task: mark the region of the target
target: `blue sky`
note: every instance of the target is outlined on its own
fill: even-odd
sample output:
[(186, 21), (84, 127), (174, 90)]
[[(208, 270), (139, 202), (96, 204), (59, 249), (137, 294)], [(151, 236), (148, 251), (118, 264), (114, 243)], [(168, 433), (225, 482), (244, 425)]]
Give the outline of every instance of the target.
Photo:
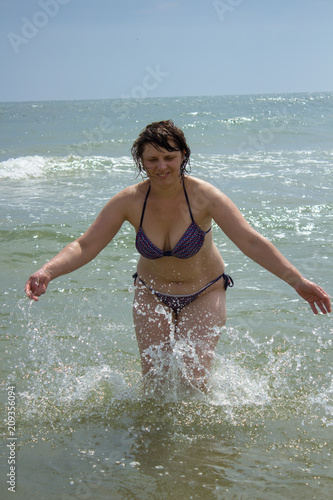
[(0, 101), (16, 101), (134, 97), (243, 94), (333, 91), (333, 0), (177, 0), (173, 1), (153, 0), (0, 0), (0, 56), (1, 60)]

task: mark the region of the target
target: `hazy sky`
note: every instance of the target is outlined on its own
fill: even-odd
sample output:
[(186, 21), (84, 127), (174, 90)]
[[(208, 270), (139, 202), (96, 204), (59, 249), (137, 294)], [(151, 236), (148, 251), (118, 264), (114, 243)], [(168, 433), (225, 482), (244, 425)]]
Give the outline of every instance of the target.
[(165, 1), (161, 0), (0, 0), (0, 54), (1, 60), (0, 101), (116, 98), (125, 96), (140, 97), (329, 91), (333, 91), (333, 0), (186, 0)]

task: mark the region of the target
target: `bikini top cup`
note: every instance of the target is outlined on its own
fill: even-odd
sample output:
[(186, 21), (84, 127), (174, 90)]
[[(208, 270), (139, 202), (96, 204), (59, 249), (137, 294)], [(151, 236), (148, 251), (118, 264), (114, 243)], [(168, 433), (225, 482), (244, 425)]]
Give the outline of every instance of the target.
[(171, 256), (182, 259), (187, 259), (197, 254), (202, 247), (204, 243), (205, 236), (211, 229), (205, 232), (194, 221), (187, 194), (185, 188), (184, 181), (183, 184), (184, 191), (192, 222), (178, 242), (171, 251), (164, 251), (159, 248), (150, 241), (142, 227), (142, 224), (147, 202), (148, 196), (150, 192), (150, 185), (144, 202), (140, 224), (136, 237), (136, 247), (139, 253), (144, 257), (151, 260), (169, 256)]

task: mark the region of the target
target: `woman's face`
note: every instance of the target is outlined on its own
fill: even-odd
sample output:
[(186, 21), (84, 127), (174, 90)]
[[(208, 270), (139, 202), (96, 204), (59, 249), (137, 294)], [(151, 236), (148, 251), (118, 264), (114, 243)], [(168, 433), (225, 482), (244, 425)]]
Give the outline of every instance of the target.
[[(184, 154), (179, 151), (168, 151), (162, 148), (158, 149), (149, 143), (145, 145), (142, 156), (142, 165), (149, 178), (163, 183), (168, 183), (176, 178), (179, 180), (180, 174), (180, 168), (184, 159)], [(176, 146), (171, 140), (169, 145), (176, 148)]]

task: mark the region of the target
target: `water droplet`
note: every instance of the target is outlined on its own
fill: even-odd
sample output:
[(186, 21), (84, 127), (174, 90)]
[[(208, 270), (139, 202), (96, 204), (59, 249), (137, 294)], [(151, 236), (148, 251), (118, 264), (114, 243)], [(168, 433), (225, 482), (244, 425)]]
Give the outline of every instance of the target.
[(159, 314), (163, 314), (165, 315), (167, 314), (165, 308), (160, 304), (158, 304), (155, 309), (155, 312)]

